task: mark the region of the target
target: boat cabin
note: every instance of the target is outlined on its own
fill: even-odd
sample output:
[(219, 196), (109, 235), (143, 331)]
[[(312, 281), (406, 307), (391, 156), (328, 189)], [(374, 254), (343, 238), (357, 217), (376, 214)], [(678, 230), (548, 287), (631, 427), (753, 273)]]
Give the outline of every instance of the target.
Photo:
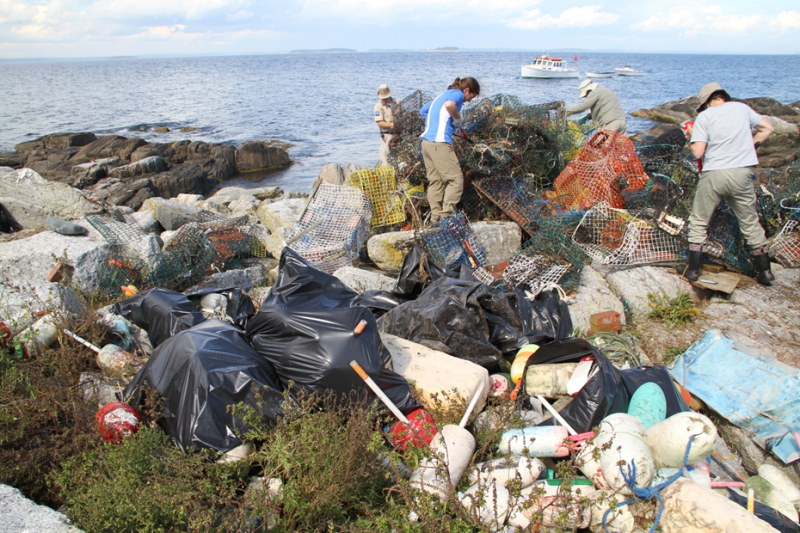
[(552, 58), (545, 55), (537, 58), (532, 62), (531, 66), (542, 69), (565, 69), (567, 66), (566, 62), (559, 58)]

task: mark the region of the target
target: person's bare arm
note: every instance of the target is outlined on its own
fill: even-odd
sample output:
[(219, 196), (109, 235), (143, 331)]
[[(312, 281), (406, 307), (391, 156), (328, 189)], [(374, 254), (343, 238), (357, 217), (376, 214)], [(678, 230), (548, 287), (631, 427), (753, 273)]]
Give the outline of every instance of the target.
[(701, 159), (704, 154), (707, 146), (707, 142), (693, 142), (691, 145), (691, 150), (696, 159)]
[(393, 122), (389, 122), (382, 120), (378, 121), (376, 121), (377, 125), (381, 128), (387, 128), (392, 129), (395, 127), (394, 126)]
[(766, 117), (762, 117), (761, 119), (755, 127), (756, 133), (753, 138), (755, 144), (759, 144), (766, 140), (773, 132), (774, 128)]
[(444, 107), (453, 119), (457, 121), (461, 119), (461, 116), (458, 110), (456, 102), (448, 100), (444, 103)]

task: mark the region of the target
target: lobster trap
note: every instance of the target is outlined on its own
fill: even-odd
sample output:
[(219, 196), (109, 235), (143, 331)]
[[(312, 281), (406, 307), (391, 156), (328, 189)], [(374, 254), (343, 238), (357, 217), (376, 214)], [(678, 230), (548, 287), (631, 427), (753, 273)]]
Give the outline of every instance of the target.
[(287, 240), (287, 245), (314, 266), (326, 272), (331, 273), (344, 266), (352, 266), (368, 236), (368, 226), (372, 216), (370, 200), (361, 190), (347, 186), (338, 186), (322, 181), (314, 190), (305, 209), (292, 233)]
[(609, 265), (635, 265), (674, 261), (681, 258), (681, 243), (677, 238), (661, 230), (650, 222), (637, 217), (624, 210), (615, 209), (601, 203), (588, 210), (574, 232), (572, 238), (588, 256), (602, 264)]
[(556, 259), (540, 255), (531, 256), (524, 253), (517, 253), (509, 259), (508, 264), (501, 277), (502, 286), (506, 291), (519, 287), (523, 288), (532, 293), (534, 297), (540, 292), (553, 285), (558, 284), (571, 265), (567, 264), (559, 264)]
[(769, 246), (769, 253), (773, 258), (787, 268), (796, 268), (800, 267), (800, 221), (796, 219), (790, 219), (782, 229), (780, 233), (773, 238)]
[(532, 235), (538, 228), (537, 222), (540, 218), (561, 213), (560, 209), (551, 202), (537, 199), (538, 186), (530, 180), (507, 176), (499, 177), (485, 178), (473, 181), (472, 184), (479, 193), (489, 200), (507, 216), (521, 227), (528, 235)]
[(442, 218), (436, 227), (416, 230), (415, 239), (421, 243), (424, 249), (436, 264), (444, 268), (453, 268), (462, 263), (470, 265), (474, 270), (485, 265), (484, 250), (476, 245), (475, 233), (466, 216), (459, 213), (453, 216)]
[(647, 183), (649, 178), (646, 174), (631, 142), (627, 137), (607, 130), (600, 130), (592, 137), (563, 171), (559, 174), (554, 183), (554, 190), (546, 192), (547, 199), (559, 204), (563, 210), (587, 209), (602, 201), (615, 208), (624, 207), (623, 191), (641, 190)]
[(396, 185), (395, 169), (390, 166), (380, 166), (373, 169), (363, 169), (352, 173), (348, 176), (347, 180), (350, 185), (361, 190), (370, 200), (372, 212), (371, 227), (380, 227), (400, 223), (407, 219), (403, 208), (404, 200)]
[(417, 90), (400, 101), (393, 108), (393, 117), (395, 137), (391, 144), (388, 158), (391, 165), (395, 168), (397, 181), (401, 183), (407, 183), (413, 186), (423, 183), (426, 173), (419, 146), (419, 137), (424, 132), (425, 121), (419, 113), (423, 106), (433, 100), (430, 95), (421, 91)]
[(572, 211), (541, 217), (537, 222), (538, 230), (520, 247), (520, 252), (530, 257), (543, 256), (557, 264), (567, 267), (560, 282), (565, 288), (571, 288), (576, 285), (579, 280), (579, 274), (585, 264), (586, 255), (580, 246), (573, 241), (572, 234), (584, 215), (584, 211)]

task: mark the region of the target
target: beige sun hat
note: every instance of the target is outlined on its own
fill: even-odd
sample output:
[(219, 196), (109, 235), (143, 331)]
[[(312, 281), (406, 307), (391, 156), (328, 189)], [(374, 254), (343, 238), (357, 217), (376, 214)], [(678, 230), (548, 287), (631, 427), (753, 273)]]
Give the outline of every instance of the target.
[(586, 97), (589, 91), (593, 90), (599, 85), (598, 82), (592, 82), (589, 78), (583, 80), (579, 86), (580, 97)]
[(391, 91), (389, 86), (385, 84), (381, 84), (378, 88), (377, 94), (380, 99), (383, 99), (391, 97)]
[(712, 82), (702, 87), (698, 95), (699, 102), (697, 110), (699, 112), (700, 107), (702, 107), (713, 93), (720, 90), (724, 90), (718, 82)]

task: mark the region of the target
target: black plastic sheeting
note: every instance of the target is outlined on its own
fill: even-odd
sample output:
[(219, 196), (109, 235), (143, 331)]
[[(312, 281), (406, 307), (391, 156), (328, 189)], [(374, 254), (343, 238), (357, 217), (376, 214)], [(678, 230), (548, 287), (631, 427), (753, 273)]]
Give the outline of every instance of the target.
[[(341, 400), (353, 394), (369, 393), (367, 386), (350, 366), (350, 360), (356, 360), (401, 411), (408, 412), (420, 407), (411, 396), (408, 382), (393, 371), (391, 356), (381, 342), (374, 315), (366, 308), (358, 305), (358, 294), (347, 287), (338, 279), (315, 268), (290, 249), (285, 248), (281, 256), (277, 280), (256, 315), (247, 322), (246, 335), (258, 353), (273, 365), (284, 387), (292, 383), (292, 392), (324, 393), (329, 390), (334, 391)], [(355, 333), (355, 328), (363, 320), (367, 325), (360, 334)]]
[[(766, 522), (771, 526), (781, 533), (800, 533), (800, 525), (773, 508), (758, 501), (754, 501), (754, 512), (755, 516)], [(729, 499), (744, 508), (747, 508), (747, 497), (741, 493), (729, 488), (728, 489)]]
[(183, 294), (172, 290), (160, 288), (153, 288), (116, 303), (113, 308), (116, 313), (130, 321), (147, 332), (151, 343), (154, 348), (160, 345), (175, 334), (192, 327), (206, 320), (200, 312), (195, 310), (195, 305)]
[[(574, 338), (542, 345), (527, 361), (525, 371), (532, 365), (566, 363), (577, 362), (586, 357), (593, 355), (599, 370), (559, 413), (578, 433), (589, 432), (610, 414), (627, 412), (631, 396), (639, 387), (649, 382), (655, 383), (663, 390), (667, 403), (667, 417), (690, 409), (678, 393), (667, 370), (662, 367), (639, 367), (623, 370), (617, 369), (598, 347), (581, 338)], [(551, 418), (540, 425), (552, 425), (556, 422)], [(523, 392), (525, 388), (523, 380)]]
[(212, 448), (223, 453), (243, 443), (238, 434), (244, 428), (228, 410), (228, 406), (243, 403), (256, 409), (268, 423), (273, 422), (281, 415), (282, 389), (273, 367), (250, 346), (242, 332), (232, 325), (213, 319), (180, 332), (164, 341), (152, 354), (145, 366), (139, 371), (124, 392), (126, 398), (131, 397), (131, 405), (139, 409), (144, 402), (147, 389), (153, 389), (162, 399), (163, 416), (158, 423), (184, 453), (191, 448)]
[(116, 303), (113, 308), (116, 313), (132, 322), (147, 332), (153, 347), (157, 347), (173, 335), (207, 320), (199, 310), (200, 300), (207, 294), (216, 293), (224, 295), (228, 301), (226, 312), (236, 326), (243, 329), (247, 321), (256, 311), (251, 298), (237, 288), (207, 289), (188, 295), (162, 288), (153, 288)]

